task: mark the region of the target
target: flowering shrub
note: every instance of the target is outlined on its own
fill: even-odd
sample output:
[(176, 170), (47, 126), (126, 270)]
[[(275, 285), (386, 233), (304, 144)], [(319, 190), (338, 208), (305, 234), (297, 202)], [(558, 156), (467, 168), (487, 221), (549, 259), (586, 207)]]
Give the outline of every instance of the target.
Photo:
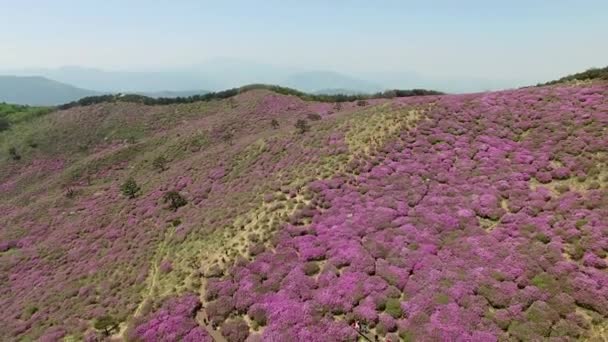
[(157, 341), (161, 340), (166, 341), (214, 341), (205, 330), (196, 323), (194, 316), (200, 307), (200, 303), (196, 296), (192, 294), (186, 294), (184, 296), (166, 301), (159, 310), (151, 314), (146, 318), (145, 323), (138, 325), (133, 332), (131, 338), (146, 341)]
[[(606, 152), (607, 138), (584, 128), (591, 120), (608, 123), (608, 115), (576, 99), (580, 88), (543, 88), (464, 96), (442, 96), (419, 126), (351, 165), (372, 164), (354, 174), (310, 182), (314, 203), (328, 201), (328, 205), (311, 214), (311, 223), (302, 225), (297, 219), (277, 234), (273, 249), (256, 255), (250, 263), (236, 267), (220, 283), (235, 293), (230, 297), (208, 296), (210, 308), (218, 322), (232, 316), (247, 317), (256, 323), (252, 328), (264, 325), (261, 336), (265, 340), (353, 340), (356, 332), (346, 324), (357, 322), (373, 327), (379, 336), (397, 333), (403, 338), (449, 340), (495, 341), (507, 338), (534, 340), (553, 336), (588, 337), (590, 324), (579, 311), (586, 310), (607, 319), (608, 292), (598, 284), (608, 284), (605, 255), (608, 227), (600, 218), (607, 214), (604, 187), (581, 191), (569, 186), (553, 192), (553, 183), (571, 180), (576, 161), (596, 157), (584, 154), (589, 150)], [(595, 137), (576, 149), (571, 143), (590, 134)], [(581, 216), (595, 223), (590, 226), (575, 223)], [(538, 102), (538, 98), (560, 96), (556, 102)], [(230, 299), (236, 300), (233, 310), (217, 312), (219, 308), (229, 308)], [(604, 97), (596, 105), (608, 107)], [(414, 99), (403, 99), (399, 102), (412, 103)], [(605, 199), (594, 202), (602, 192)], [(558, 159), (563, 166), (551, 166)], [(550, 130), (542, 125), (551, 121)], [(443, 113), (459, 113), (448, 117)]]

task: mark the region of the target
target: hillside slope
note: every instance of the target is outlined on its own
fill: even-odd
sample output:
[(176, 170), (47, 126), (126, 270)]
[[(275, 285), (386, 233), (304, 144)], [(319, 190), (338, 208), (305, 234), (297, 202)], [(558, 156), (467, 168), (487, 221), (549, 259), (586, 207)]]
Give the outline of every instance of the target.
[[(10, 339), (97, 339), (109, 334), (129, 340), (240, 341), (352, 341), (376, 335), (409, 340), (535, 340), (556, 337), (570, 340), (607, 336), (608, 320), (608, 186), (608, 84), (591, 83), (579, 86), (553, 86), (489, 93), (382, 99), (334, 104), (308, 101), (263, 90), (246, 91), (225, 100), (152, 106), (117, 101), (70, 108), (16, 123), (0, 134), (0, 211), (4, 219), (0, 232), (0, 335)], [(132, 199), (124, 195), (120, 187), (131, 176), (140, 188)]]
[(0, 76), (0, 102), (4, 102), (23, 105), (40, 105), (45, 106), (52, 105), (56, 105), (73, 101), (83, 97), (96, 95), (100, 94), (98, 92), (79, 88), (42, 77), (32, 76), (23, 77), (17, 76)]
[(597, 81), (599, 80), (608, 81), (608, 66), (602, 68), (592, 68), (587, 70), (583, 72), (577, 73), (563, 77), (562, 78), (545, 83), (544, 85), (553, 85), (563, 83), (582, 82)]

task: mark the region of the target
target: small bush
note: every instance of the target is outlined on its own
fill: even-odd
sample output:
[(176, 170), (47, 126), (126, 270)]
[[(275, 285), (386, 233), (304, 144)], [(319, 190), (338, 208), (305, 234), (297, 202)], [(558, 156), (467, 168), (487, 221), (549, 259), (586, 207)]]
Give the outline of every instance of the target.
[(167, 164), (167, 160), (162, 156), (157, 156), (152, 162), (152, 166), (160, 172), (162, 172), (166, 170), (167, 169), (166, 164)]
[(33, 315), (40, 310), (39, 309), (38, 307), (33, 305), (28, 305), (24, 310), (22, 317), (23, 319), (28, 320), (30, 319), (32, 315)]
[(311, 113), (307, 115), (307, 118), (312, 121), (318, 121), (322, 119), (321, 115), (317, 113)]
[(361, 107), (369, 105), (367, 104), (369, 103), (365, 100), (358, 100), (356, 103), (357, 106), (361, 106)]
[(578, 242), (573, 245), (570, 254), (573, 260), (581, 260), (584, 255), (585, 251), (584, 247), (582, 247)]
[(221, 332), (224, 337), (229, 341), (240, 342), (244, 342), (249, 335), (250, 330), (249, 327), (245, 321), (239, 318), (224, 322), (221, 327)]
[(177, 209), (187, 204), (187, 201), (179, 192), (175, 191), (170, 191), (166, 193), (165, 194), (163, 198), (165, 203), (169, 203), (169, 208), (174, 211), (177, 211)]
[(132, 177), (130, 177), (122, 184), (121, 188), (121, 192), (127, 197), (131, 199), (135, 198), (137, 194), (140, 190), (140, 188)]
[(306, 275), (311, 276), (317, 274), (319, 271), (320, 270), (318, 264), (315, 262), (309, 262), (304, 265), (303, 270)]
[(273, 119), (271, 121), (271, 127), (274, 129), (278, 129), (280, 125), (278, 121), (279, 120)]
[(22, 158), (21, 157), (18, 153), (15, 147), (10, 147), (8, 151), (9, 155), (10, 155), (12, 160), (18, 161)]
[(296, 122), (295, 126), (298, 132), (298, 133), (303, 134), (309, 131), (310, 130), (310, 126), (307, 121), (308, 120), (300, 119)]
[(263, 308), (255, 306), (252, 306), (249, 310), (248, 314), (255, 323), (259, 326), (265, 326), (267, 323), (267, 317), (266, 312)]
[(543, 233), (540, 233), (536, 234), (535, 238), (539, 241), (545, 244), (548, 244), (551, 240), (551, 238), (547, 235)]
[(389, 298), (386, 302), (385, 307), (385, 311), (394, 318), (397, 319), (401, 317), (402, 316), (402, 312), (401, 305), (399, 300), (394, 298)]
[(438, 304), (445, 305), (449, 303), (450, 301), (450, 300), (449, 296), (443, 293), (442, 293), (435, 295), (435, 302)]
[(233, 145), (233, 140), (234, 136), (232, 132), (226, 131), (228, 132), (224, 132), (221, 137), (222, 141), (228, 143), (229, 145)]
[(0, 132), (7, 130), (10, 128), (10, 123), (6, 118), (0, 117)]
[(109, 315), (105, 315), (95, 319), (94, 324), (94, 328), (99, 331), (100, 331), (106, 336), (107, 336), (111, 335), (112, 331), (116, 330), (117, 329), (119, 324), (118, 320), (113, 317)]
[(75, 195), (75, 191), (72, 189), (74, 188), (68, 187), (65, 192), (65, 197), (68, 198), (73, 198)]

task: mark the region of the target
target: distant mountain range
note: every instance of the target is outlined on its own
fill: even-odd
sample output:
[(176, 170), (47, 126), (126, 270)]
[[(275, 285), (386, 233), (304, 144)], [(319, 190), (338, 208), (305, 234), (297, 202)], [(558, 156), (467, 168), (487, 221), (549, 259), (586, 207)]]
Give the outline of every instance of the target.
[[(0, 102), (23, 105), (50, 106), (63, 104), (77, 100), (84, 97), (112, 93), (85, 89), (39, 76), (0, 76)], [(136, 91), (131, 93), (157, 98), (160, 97), (185, 97), (200, 94), (209, 93), (205, 90), (186, 90), (184, 91)]]
[(471, 77), (453, 78), (440, 78), (424, 76), (413, 72), (392, 71), (376, 72), (364, 72), (349, 74), (323, 70), (306, 70), (302, 68), (277, 66), (227, 58), (220, 58), (190, 67), (159, 71), (116, 71), (70, 66), (52, 69), (44, 69), (0, 70), (0, 74), (12, 75), (0, 78), (0, 101), (37, 105), (53, 105), (73, 101), (85, 96), (108, 93), (135, 93), (155, 97), (167, 97), (186, 96), (242, 86), (246, 84), (259, 83), (280, 85), (312, 93), (335, 94), (339, 93), (352, 94), (373, 93), (388, 89), (404, 89), (421, 88), (453, 93), (486, 91), (526, 85), (512, 81), (491, 80)]
[(373, 93), (387, 89), (379, 84), (334, 72), (316, 71), (298, 73), (291, 75), (284, 80), (281, 85), (297, 89), (302, 91), (320, 93), (325, 91), (334, 92), (337, 90), (347, 93)]
[(87, 96), (98, 95), (99, 93), (95, 91), (83, 89), (67, 84), (51, 80), (43, 77), (35, 76), (22, 77), (14, 76), (0, 76), (0, 102), (5, 102), (15, 104), (40, 105), (57, 105)]

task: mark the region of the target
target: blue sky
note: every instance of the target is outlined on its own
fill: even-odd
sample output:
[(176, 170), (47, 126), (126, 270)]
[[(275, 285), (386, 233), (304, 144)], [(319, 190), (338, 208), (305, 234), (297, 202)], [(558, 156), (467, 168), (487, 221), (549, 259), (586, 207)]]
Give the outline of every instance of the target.
[(49, 67), (76, 65), (114, 69), (158, 69), (194, 65), (214, 58), (229, 57), (271, 64), (343, 71), (412, 71), (435, 76), (468, 76), (494, 78), (549, 78), (595, 66), (608, 65), (608, 1), (373, 1), (343, 0), (309, 1), (273, 0), (269, 1), (113, 0), (96, 1), (88, 0), (0, 0), (0, 68)]

